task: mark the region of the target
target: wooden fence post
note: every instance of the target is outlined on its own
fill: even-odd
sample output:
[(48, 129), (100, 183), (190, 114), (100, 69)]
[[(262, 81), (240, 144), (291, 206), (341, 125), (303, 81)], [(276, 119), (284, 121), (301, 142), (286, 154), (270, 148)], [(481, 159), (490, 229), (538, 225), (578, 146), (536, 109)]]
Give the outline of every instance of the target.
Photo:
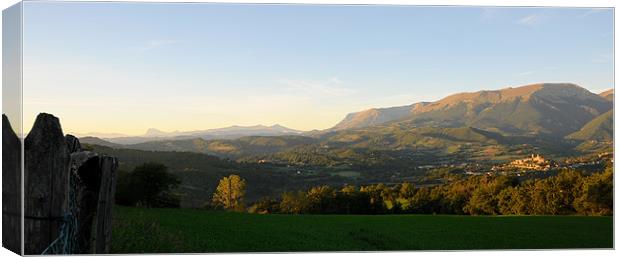
[(93, 152), (84, 151), (71, 154), (71, 161), (75, 175), (78, 177), (79, 181), (76, 189), (78, 209), (78, 218), (79, 224), (77, 238), (79, 242), (79, 248), (76, 253), (93, 253), (102, 254), (109, 253), (110, 249), (111, 233), (111, 213), (114, 201), (115, 177), (117, 162), (116, 158), (105, 156), (100, 156)]
[(21, 174), (22, 170), (21, 161), (21, 141), (12, 128), (7, 116), (2, 114), (2, 199), (3, 203), (2, 210), (2, 243), (4, 247), (16, 253), (21, 255), (22, 217), (22, 191)]
[[(82, 151), (79, 140), (72, 135), (63, 136), (58, 118), (48, 114), (40, 114), (24, 143), (25, 155), (24, 175), (25, 183), (24, 201), (25, 207), (24, 219), (25, 255), (37, 255), (42, 253), (69, 254), (74, 253), (85, 254), (92, 253), (103, 254), (110, 253), (112, 212), (115, 191), (117, 162), (116, 157), (100, 156), (95, 152)], [(61, 227), (65, 232), (59, 240)], [(6, 238), (17, 238), (13, 235)], [(8, 164), (12, 162), (2, 162)]]
[(116, 180), (116, 171), (118, 163), (115, 157), (104, 156), (100, 158), (101, 181), (100, 185), (98, 205), (97, 209), (96, 246), (95, 253), (100, 254), (110, 253), (110, 249), (112, 229), (112, 210), (114, 203), (114, 199)]
[(78, 210), (77, 216), (78, 224), (76, 238), (78, 246), (75, 253), (82, 254), (94, 253), (94, 248), (92, 243), (93, 239), (93, 225), (96, 212), (101, 176), (98, 166), (99, 163), (97, 154), (92, 152), (77, 152), (71, 154), (72, 174), (76, 179), (75, 191)]
[(58, 237), (67, 206), (69, 174), (69, 150), (58, 119), (51, 115), (42, 113), (38, 115), (34, 125), (24, 142), (25, 159), (24, 164), (25, 191), (24, 196), (24, 253), (28, 255), (39, 255)]

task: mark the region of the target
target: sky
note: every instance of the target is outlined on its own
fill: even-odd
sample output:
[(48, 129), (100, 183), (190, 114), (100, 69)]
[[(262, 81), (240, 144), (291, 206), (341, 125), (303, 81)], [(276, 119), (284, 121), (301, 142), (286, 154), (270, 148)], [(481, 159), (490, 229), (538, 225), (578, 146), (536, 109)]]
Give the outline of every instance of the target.
[(434, 101), (457, 92), (498, 89), (542, 82), (572, 82), (597, 93), (613, 87), (613, 11), (609, 9), (565, 8), (513, 8), (382, 6), (196, 4), (136, 3), (74, 3), (26, 2), (24, 6), (23, 58), (24, 72), (24, 128), (30, 127), (37, 113), (48, 112), (60, 117), (65, 132), (80, 134), (94, 132), (139, 135), (152, 128), (168, 131), (199, 130), (237, 125), (278, 124), (298, 130), (326, 129), (334, 125), (348, 113), (370, 108), (406, 105), (422, 101)]
[(21, 10), (18, 5), (14, 7), (3, 10), (2, 15), (2, 22), (3, 26), (2, 31), (2, 85), (2, 110), (4, 115), (6, 115), (11, 127), (18, 137), (22, 137), (22, 109), (20, 79), (21, 56), (20, 47), (22, 43), (20, 36), (21, 29), (19, 25)]

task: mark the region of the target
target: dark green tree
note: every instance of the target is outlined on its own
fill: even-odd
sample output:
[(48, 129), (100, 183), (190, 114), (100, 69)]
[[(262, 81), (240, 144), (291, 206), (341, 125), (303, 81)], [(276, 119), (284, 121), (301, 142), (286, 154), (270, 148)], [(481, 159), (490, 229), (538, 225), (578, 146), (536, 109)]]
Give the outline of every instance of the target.
[(171, 191), (181, 183), (175, 175), (168, 173), (166, 165), (155, 163), (145, 163), (133, 169), (133, 172), (119, 176), (119, 194), (116, 196), (129, 205), (134, 205), (148, 207), (179, 207), (180, 197)]
[(604, 173), (594, 174), (586, 178), (579, 190), (579, 195), (574, 202), (574, 207), (579, 214), (590, 215), (613, 215), (613, 167), (608, 167)]
[(116, 181), (117, 179), (115, 194), (115, 203), (119, 205), (128, 206), (135, 206), (138, 200), (137, 196), (132, 189), (131, 178), (131, 173), (124, 170), (118, 170), (116, 174)]

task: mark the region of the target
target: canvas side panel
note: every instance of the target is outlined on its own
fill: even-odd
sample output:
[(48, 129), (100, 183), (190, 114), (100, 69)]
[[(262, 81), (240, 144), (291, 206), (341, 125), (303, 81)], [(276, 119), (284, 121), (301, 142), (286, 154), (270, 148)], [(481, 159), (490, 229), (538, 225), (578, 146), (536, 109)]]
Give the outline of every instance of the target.
[(3, 118), (2, 125), (3, 129), (2, 164), (2, 208), (3, 214), (2, 223), (2, 243), (4, 247), (18, 254), (22, 253), (22, 227), (23, 223), (22, 200), (22, 144), (23, 140), (22, 115), (22, 4), (19, 3), (2, 11), (3, 26), (2, 59), (2, 106)]

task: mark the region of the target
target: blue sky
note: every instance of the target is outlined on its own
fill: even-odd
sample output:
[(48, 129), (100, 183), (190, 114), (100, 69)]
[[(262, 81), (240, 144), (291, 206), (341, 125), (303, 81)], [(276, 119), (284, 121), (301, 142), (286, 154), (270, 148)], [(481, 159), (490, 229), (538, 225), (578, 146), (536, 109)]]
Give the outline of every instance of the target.
[(27, 128), (38, 111), (50, 112), (60, 117), (67, 132), (116, 132), (128, 134), (140, 134), (150, 127), (166, 130), (196, 130), (234, 125), (277, 124), (303, 130), (330, 128), (348, 113), (374, 107), (387, 107), (436, 100), (456, 92), (494, 89), (540, 82), (574, 82), (596, 93), (613, 86), (613, 13), (611, 9), (564, 8), (512, 8), (377, 6), (273, 5), (112, 3), (66, 3), (26, 2), (24, 10), (24, 121)]

